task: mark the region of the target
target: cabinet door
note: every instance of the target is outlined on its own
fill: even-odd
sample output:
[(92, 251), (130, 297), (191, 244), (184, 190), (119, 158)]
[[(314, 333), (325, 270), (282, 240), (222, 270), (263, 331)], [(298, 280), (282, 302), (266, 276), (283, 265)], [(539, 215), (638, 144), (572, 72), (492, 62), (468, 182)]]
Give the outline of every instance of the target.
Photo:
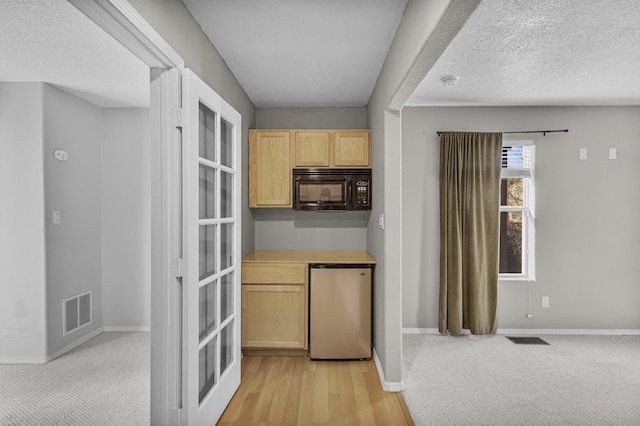
[(336, 131), (334, 137), (334, 167), (360, 167), (367, 168), (371, 167), (371, 153), (370, 130), (356, 130), (354, 131)]
[(270, 284), (243, 284), (242, 289), (242, 346), (246, 348), (287, 349), (307, 349), (306, 284), (288, 284), (284, 285)]
[(294, 131), (294, 167), (330, 167), (330, 131)]
[(249, 207), (292, 207), (291, 190), (291, 158), (290, 131), (250, 131), (249, 148)]

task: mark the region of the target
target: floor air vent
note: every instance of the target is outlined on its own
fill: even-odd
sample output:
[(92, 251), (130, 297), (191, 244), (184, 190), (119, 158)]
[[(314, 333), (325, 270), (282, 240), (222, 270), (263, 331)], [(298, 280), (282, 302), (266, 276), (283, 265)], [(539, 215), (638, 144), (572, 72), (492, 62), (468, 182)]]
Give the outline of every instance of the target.
[(67, 299), (63, 300), (63, 336), (75, 331), (87, 325), (91, 324), (92, 320), (92, 292), (90, 291), (72, 297)]
[(550, 344), (538, 337), (522, 337), (504, 336), (511, 341), (516, 344), (541, 345), (548, 345)]

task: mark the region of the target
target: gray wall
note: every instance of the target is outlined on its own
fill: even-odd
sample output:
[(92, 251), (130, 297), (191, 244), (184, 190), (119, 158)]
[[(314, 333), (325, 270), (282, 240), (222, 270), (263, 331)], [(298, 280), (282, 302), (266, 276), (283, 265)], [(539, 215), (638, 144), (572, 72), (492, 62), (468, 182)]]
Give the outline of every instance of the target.
[[(47, 311), (47, 338), (49, 355), (57, 353), (67, 345), (101, 327), (102, 323), (101, 253), (102, 249), (101, 232), (101, 173), (100, 148), (102, 120), (100, 108), (50, 85), (44, 85), (44, 165), (45, 195)], [(62, 300), (89, 290), (93, 291), (93, 323), (63, 338), (62, 313)], [(65, 161), (54, 160), (52, 153), (56, 149), (63, 149), (69, 153), (69, 159)], [(62, 224), (54, 225), (50, 219), (54, 210), (62, 211)]]
[[(368, 118), (372, 131), (373, 181), (378, 183), (374, 186), (372, 217), (367, 228), (367, 249), (379, 261), (375, 272), (374, 305), (374, 347), (380, 362), (384, 380), (396, 390), (402, 390), (402, 293), (403, 281), (401, 264), (403, 256), (402, 235), (402, 147), (400, 115), (389, 107), (401, 88), (418, 84), (421, 77), (407, 83), (407, 78), (411, 73), (423, 47), (428, 40), (450, 2), (446, 1), (434, 2), (415, 1), (409, 0), (368, 106)], [(386, 229), (382, 232), (378, 227), (379, 214), (385, 214)], [(423, 69), (424, 74), (429, 70)]]
[[(640, 245), (640, 223), (637, 212), (640, 207), (640, 167), (640, 107), (477, 107), (473, 108), (405, 108), (402, 115), (403, 127), (403, 327), (436, 328), (438, 316), (439, 237), (438, 166), (439, 145), (436, 130), (508, 131), (569, 128), (569, 133), (541, 135), (520, 135), (522, 139), (533, 139), (536, 146), (536, 244), (537, 278), (535, 282), (500, 282), (498, 327), (504, 329), (522, 328), (543, 329), (640, 329), (640, 289), (638, 285)], [(618, 148), (618, 160), (608, 160), (608, 147)], [(588, 148), (588, 160), (579, 160), (579, 148)], [(550, 296), (550, 308), (541, 308), (541, 296)], [(527, 312), (534, 316), (527, 320)]]
[(255, 209), (256, 227), (255, 226), (256, 250), (366, 250), (366, 227), (370, 216), (369, 212), (298, 212), (291, 209)]
[(0, 307), (0, 363), (15, 360), (42, 362), (46, 356), (46, 334), (45, 227), (43, 160), (43, 110), (42, 101), (43, 85), (39, 83), (10, 83), (0, 82), (0, 146), (2, 150), (0, 157), (0, 252), (0, 271), (2, 269)]
[(119, 109), (111, 108), (102, 110), (101, 158), (102, 264), (103, 323), (106, 330), (146, 330), (150, 329), (151, 251), (151, 217), (150, 142), (149, 109)]
[(254, 234), (254, 220), (248, 205), (248, 130), (255, 127), (255, 107), (218, 52), (202, 31), (200, 27), (180, 0), (128, 0), (135, 9), (185, 61), (185, 67), (190, 68), (217, 93), (242, 115), (242, 207), (242, 254), (245, 255), (254, 250), (255, 245)]
[[(366, 228), (369, 221), (369, 212), (347, 212), (343, 213), (321, 212), (297, 212), (290, 209), (252, 209), (255, 220), (255, 250), (293, 250), (297, 249), (316, 250), (366, 250)], [(265, 129), (362, 129), (367, 128), (367, 110), (364, 106), (350, 108), (259, 108), (256, 113), (256, 128)]]
[(256, 128), (261, 129), (364, 129), (368, 128), (367, 115), (367, 107), (320, 107), (318, 108), (258, 108), (256, 111)]
[[(0, 185), (2, 200), (7, 200), (6, 207), (1, 210), (0, 257), (5, 275), (0, 303), (0, 360), (42, 363), (64, 352), (104, 327), (114, 329), (148, 329), (150, 305), (150, 221), (149, 132), (148, 109), (102, 109), (48, 84), (36, 83), (0, 83), (0, 133), (3, 150)], [(62, 338), (62, 299), (93, 290), (93, 324)], [(53, 149), (65, 149), (70, 155), (64, 163), (53, 158)], [(62, 212), (62, 224), (51, 223), (54, 209)]]

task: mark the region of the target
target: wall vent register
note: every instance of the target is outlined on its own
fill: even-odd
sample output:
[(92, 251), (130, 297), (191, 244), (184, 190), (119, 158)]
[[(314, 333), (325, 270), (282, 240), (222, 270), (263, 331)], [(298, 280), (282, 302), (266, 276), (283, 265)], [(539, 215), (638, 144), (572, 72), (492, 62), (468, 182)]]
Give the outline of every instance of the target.
[(64, 336), (88, 325), (92, 323), (92, 291), (73, 296), (62, 301), (63, 325), (63, 336)]

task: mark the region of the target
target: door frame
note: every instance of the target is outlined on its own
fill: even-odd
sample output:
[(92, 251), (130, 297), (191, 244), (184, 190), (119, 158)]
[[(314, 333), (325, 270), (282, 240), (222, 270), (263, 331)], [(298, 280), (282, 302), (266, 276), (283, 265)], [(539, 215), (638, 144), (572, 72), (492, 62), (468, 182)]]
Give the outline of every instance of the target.
[(151, 387), (150, 414), (151, 424), (166, 425), (179, 425), (182, 404), (181, 383), (181, 332), (180, 319), (181, 291), (180, 264), (175, 260), (180, 258), (181, 237), (180, 162), (180, 138), (178, 110), (180, 103), (179, 95), (180, 85), (178, 69), (184, 67), (184, 61), (177, 53), (126, 0), (67, 0), (150, 67), (151, 94), (150, 115), (151, 139), (151, 251)]

